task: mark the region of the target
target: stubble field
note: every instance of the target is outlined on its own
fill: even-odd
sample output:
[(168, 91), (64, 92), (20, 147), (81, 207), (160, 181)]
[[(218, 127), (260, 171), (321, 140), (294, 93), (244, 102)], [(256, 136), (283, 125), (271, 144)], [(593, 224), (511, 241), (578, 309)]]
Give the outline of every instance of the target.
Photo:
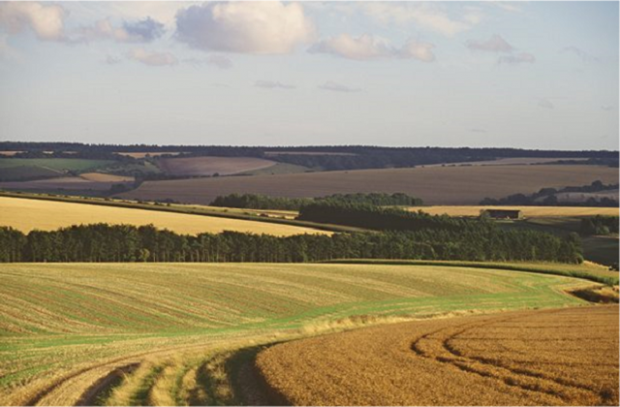
[(543, 311), (531, 311), (433, 321), (398, 324), (372, 328), (279, 344), (258, 354), (256, 365), (274, 399), (295, 405), (618, 405), (618, 305)]
[(192, 234), (207, 233), (218, 233), (226, 230), (233, 231), (284, 236), (307, 233), (317, 234), (330, 233), (323, 231), (305, 227), (254, 221), (196, 215), (128, 208), (42, 200), (5, 197), (0, 197), (0, 226), (9, 226), (26, 233), (34, 229), (43, 230), (55, 230), (59, 228), (74, 225), (100, 223), (116, 224), (145, 225), (152, 224), (158, 228), (171, 230), (178, 233)]

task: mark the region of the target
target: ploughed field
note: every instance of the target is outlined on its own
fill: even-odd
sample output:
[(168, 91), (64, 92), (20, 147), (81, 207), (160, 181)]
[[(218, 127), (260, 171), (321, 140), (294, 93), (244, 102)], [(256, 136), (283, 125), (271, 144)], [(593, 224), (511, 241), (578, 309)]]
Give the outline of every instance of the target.
[(145, 182), (136, 190), (121, 194), (125, 198), (149, 200), (172, 199), (182, 202), (208, 204), (217, 197), (234, 193), (249, 193), (289, 197), (316, 197), (339, 193), (380, 192), (390, 193), (403, 192), (423, 199), (426, 204), (439, 205), (477, 205), (484, 197), (500, 198), (516, 193), (532, 194), (546, 187), (563, 187), (573, 185), (585, 185), (597, 180), (607, 184), (618, 183), (618, 171), (614, 168), (586, 165), (508, 165), (502, 166), (425, 167), (413, 168), (346, 171), (335, 171), (308, 173), (190, 179)]
[(295, 405), (618, 405), (618, 349), (619, 345), (618, 305), (503, 313), (501, 314), (389, 325), (289, 342), (269, 348), (258, 355), (256, 365), (274, 400)]
[[(532, 308), (553, 308), (587, 304), (563, 291), (592, 283), (561, 276), (469, 267), (362, 264), (75, 264), (4, 264), (0, 272), (0, 404), (40, 405), (105, 404), (119, 405), (238, 404), (244, 400), (235, 368), (229, 357), (238, 349), (370, 324), (444, 315), (455, 315)], [(572, 349), (577, 347), (568, 334), (565, 344)], [(411, 357), (405, 348), (402, 357)], [(382, 352), (393, 352), (387, 346)], [(372, 365), (364, 371), (374, 371)]]
[(305, 227), (264, 222), (197, 215), (140, 209), (43, 200), (6, 197), (0, 197), (0, 226), (9, 226), (26, 233), (34, 229), (43, 230), (55, 230), (59, 228), (74, 225), (99, 223), (118, 224), (128, 224), (137, 226), (152, 224), (158, 228), (171, 230), (178, 233), (192, 234), (207, 233), (218, 233), (226, 230), (231, 231), (287, 236), (308, 233), (329, 233), (319, 230)]

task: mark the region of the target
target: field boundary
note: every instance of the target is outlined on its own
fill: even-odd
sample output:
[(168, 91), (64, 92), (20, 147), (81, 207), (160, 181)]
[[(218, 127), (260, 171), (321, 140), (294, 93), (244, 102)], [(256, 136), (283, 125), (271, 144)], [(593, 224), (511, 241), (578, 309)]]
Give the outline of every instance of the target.
[[(343, 259), (337, 260), (330, 260), (322, 263), (348, 264), (389, 265), (407, 265), (430, 266), (465, 267), (488, 269), (497, 269), (511, 271), (521, 271), (542, 274), (556, 275), (583, 279), (611, 286), (619, 284), (619, 277), (594, 275), (586, 271), (564, 270), (560, 268), (556, 269), (551, 268), (547, 269), (533, 267), (516, 263), (473, 262), (463, 261), (452, 261), (438, 260), (434, 261), (424, 260), (385, 260), (363, 259), (353, 259), (351, 260)], [(547, 265), (550, 267), (562, 267), (562, 263)]]

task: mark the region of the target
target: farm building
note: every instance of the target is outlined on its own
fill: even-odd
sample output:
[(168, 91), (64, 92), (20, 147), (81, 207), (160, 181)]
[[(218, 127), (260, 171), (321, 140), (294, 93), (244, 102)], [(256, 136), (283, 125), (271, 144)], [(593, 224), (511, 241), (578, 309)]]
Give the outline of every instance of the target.
[(521, 210), (509, 209), (485, 209), (481, 211), (481, 215), (487, 215), (491, 218), (496, 219), (522, 219), (522, 214)]

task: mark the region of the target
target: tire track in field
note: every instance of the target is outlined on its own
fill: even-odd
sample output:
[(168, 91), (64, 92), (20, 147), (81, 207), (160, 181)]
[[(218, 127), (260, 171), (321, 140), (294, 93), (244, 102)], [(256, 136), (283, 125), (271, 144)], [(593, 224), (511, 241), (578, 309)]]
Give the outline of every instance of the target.
[[(411, 344), (411, 349), (418, 355), (425, 358), (432, 359), (440, 363), (449, 364), (463, 371), (485, 377), (495, 378), (510, 386), (518, 387), (526, 391), (532, 391), (546, 394), (557, 397), (565, 401), (569, 401), (575, 397), (570, 395), (566, 391), (579, 393), (587, 398), (597, 397), (599, 405), (606, 398), (591, 387), (560, 378), (552, 377), (546, 374), (525, 369), (517, 369), (502, 365), (488, 358), (467, 356), (453, 346), (452, 341), (459, 336), (476, 328), (493, 326), (505, 322), (527, 318), (527, 316), (513, 316), (506, 318), (494, 318), (481, 323), (467, 324), (462, 325), (455, 330), (455, 327), (449, 327), (436, 330), (421, 336)], [(430, 344), (424, 342), (435, 342), (435, 346), (440, 345), (440, 351), (436, 353), (423, 349)], [(556, 313), (562, 310), (547, 310), (539, 313)]]

